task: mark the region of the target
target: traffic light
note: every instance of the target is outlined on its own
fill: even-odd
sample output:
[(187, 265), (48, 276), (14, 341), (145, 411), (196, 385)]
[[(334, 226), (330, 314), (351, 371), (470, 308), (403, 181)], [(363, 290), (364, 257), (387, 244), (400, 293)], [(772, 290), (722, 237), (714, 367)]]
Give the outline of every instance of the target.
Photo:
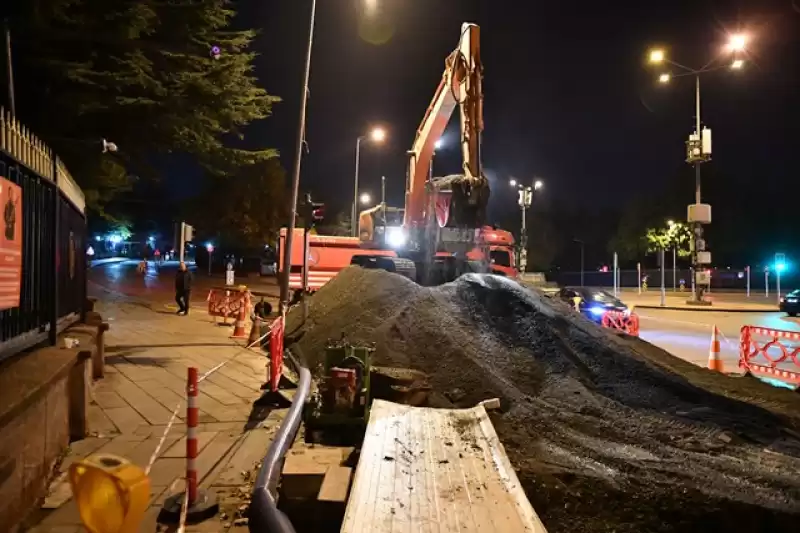
[(312, 205), (312, 219), (314, 223), (322, 221), (325, 217), (325, 203), (316, 203), (312, 202), (311, 207)]

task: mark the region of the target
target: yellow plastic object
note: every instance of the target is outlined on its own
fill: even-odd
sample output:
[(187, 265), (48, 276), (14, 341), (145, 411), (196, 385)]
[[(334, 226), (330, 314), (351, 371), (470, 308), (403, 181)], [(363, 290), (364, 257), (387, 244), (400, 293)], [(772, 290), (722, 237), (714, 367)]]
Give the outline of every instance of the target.
[(132, 533), (138, 531), (150, 498), (150, 481), (142, 469), (123, 458), (105, 454), (96, 454), (71, 465), (69, 475), (73, 493), (83, 524), (90, 533)]

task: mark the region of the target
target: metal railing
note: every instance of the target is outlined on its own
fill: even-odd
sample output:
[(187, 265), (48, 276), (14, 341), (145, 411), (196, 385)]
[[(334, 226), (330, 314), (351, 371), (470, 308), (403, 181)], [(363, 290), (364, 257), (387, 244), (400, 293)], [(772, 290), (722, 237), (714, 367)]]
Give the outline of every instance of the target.
[(0, 176), (22, 188), (22, 270), (19, 307), (0, 311), (0, 360), (15, 354), (48, 339), (55, 343), (56, 333), (78, 318), (84, 311), (86, 295), (86, 230), (85, 199), (83, 193), (56, 154), (9, 113), (0, 107)]

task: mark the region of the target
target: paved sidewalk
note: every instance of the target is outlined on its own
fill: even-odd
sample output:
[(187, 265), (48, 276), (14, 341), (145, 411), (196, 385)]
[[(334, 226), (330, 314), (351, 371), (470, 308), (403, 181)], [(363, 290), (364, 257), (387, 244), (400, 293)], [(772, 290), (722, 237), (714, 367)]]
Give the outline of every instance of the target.
[[(228, 516), (214, 518), (188, 529), (192, 531), (246, 531), (246, 526), (233, 526), (238, 510), (246, 502), (253, 471), (263, 457), (284, 412), (255, 407), (252, 402), (260, 397), (267, 359), (255, 350), (245, 350), (243, 341), (230, 340), (231, 328), (214, 325), (212, 318), (199, 311), (182, 318), (166, 310), (163, 305), (148, 306), (117, 294), (100, 293), (97, 309), (112, 327), (106, 335), (106, 377), (95, 382), (90, 410), (91, 436), (72, 444), (61, 466), (62, 473), (76, 460), (97, 452), (120, 455), (143, 467), (147, 465), (177, 405), (181, 404), (177, 418), (151, 471), (151, 504), (140, 532), (157, 531), (156, 519), (165, 498), (182, 490), (185, 467), (185, 395), (187, 367), (197, 367), (201, 376), (221, 363), (226, 363), (200, 383), (198, 402), (200, 413), (198, 471), (201, 487), (210, 487), (218, 493), (222, 509)], [(42, 519), (32, 532), (71, 533), (83, 531), (74, 501), (70, 499), (54, 510), (41, 510)], [(46, 506), (70, 497), (70, 488), (65, 476), (53, 482)]]
[(779, 312), (776, 302), (767, 302), (764, 298), (753, 298), (753, 301), (741, 301), (741, 299), (729, 299), (724, 295), (717, 295), (713, 293), (706, 295), (706, 299), (712, 301), (712, 306), (699, 306), (689, 305), (685, 302), (692, 297), (690, 292), (676, 293), (668, 290), (665, 300), (665, 306), (661, 306), (660, 290), (652, 289), (640, 295), (635, 292), (622, 291), (619, 297), (626, 305), (647, 309), (665, 309), (687, 311), (714, 312)]

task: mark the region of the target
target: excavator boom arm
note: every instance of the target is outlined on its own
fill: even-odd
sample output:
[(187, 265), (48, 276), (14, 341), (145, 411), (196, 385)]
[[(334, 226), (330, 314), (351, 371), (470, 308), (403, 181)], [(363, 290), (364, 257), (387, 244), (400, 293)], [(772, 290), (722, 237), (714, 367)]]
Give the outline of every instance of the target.
[(409, 158), (406, 193), (404, 227), (423, 227), (428, 216), (429, 203), (426, 194), (426, 184), (436, 142), (444, 132), (455, 108), (460, 106), (461, 144), (463, 163), (463, 182), (467, 185), (480, 185), (484, 183), (481, 167), (480, 144), (483, 127), (482, 108), (482, 65), (480, 59), (480, 31), (477, 25), (464, 23), (458, 48), (448, 56), (442, 78), (417, 132), (412, 149), (408, 152)]

